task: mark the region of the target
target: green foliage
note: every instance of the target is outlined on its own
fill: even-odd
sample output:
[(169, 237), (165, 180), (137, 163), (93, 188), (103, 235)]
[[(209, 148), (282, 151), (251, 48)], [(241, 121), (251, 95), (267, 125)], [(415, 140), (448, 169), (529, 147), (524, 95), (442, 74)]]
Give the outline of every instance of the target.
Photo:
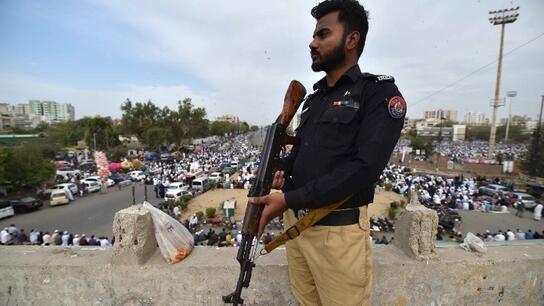
[(204, 218), (204, 212), (200, 211), (198, 211), (197, 213), (196, 211), (196, 216), (198, 220), (198, 221), (202, 221)]
[(390, 207), (388, 210), (388, 215), (389, 219), (393, 219), (392, 220), (396, 219), (397, 214), (398, 212), (398, 208), (396, 208)]
[(84, 123), (85, 129), (85, 133), (84, 138), (86, 145), (90, 148), (95, 149), (95, 140), (96, 142), (96, 150), (106, 150), (119, 144), (118, 135), (114, 129), (112, 119), (109, 117), (103, 117), (97, 116), (91, 118), (87, 117), (80, 120), (81, 123)]
[(425, 137), (415, 136), (417, 137), (411, 137), (411, 147), (415, 150), (425, 150), (426, 157), (432, 155), (433, 149), (432, 139)]
[(389, 182), (388, 182), (384, 184), (384, 187), (385, 191), (391, 191), (393, 187), (393, 184)]
[(217, 188), (218, 183), (215, 181), (209, 181), (209, 185), (208, 186), (209, 190), (213, 190)]
[[(481, 125), (479, 126), (467, 126), (466, 137), (467, 140), (482, 140), (486, 141), (489, 140), (490, 134), (491, 125)], [(510, 125), (509, 130), (509, 140), (516, 142), (522, 142), (526, 141), (530, 139), (530, 135), (526, 133), (522, 126), (516, 125)], [(506, 125), (496, 127), (496, 139), (501, 140), (505, 138), (506, 130)]]
[(110, 161), (120, 161), (125, 157), (127, 156), (127, 153), (129, 149), (129, 147), (125, 145), (118, 145), (108, 150), (108, 152), (107, 156), (109, 157)]
[(253, 125), (250, 127), (250, 131), (254, 132), (259, 130), (259, 127), (255, 125)]
[(541, 133), (537, 128), (532, 135), (531, 143), (528, 150), (527, 156), (522, 163), (522, 167), (530, 176), (544, 177), (544, 133)]
[(395, 201), (393, 202), (391, 202), (390, 205), (391, 208), (398, 209), (399, 207), (399, 202)]
[(58, 123), (48, 126), (45, 132), (48, 136), (51, 142), (59, 145), (64, 147), (77, 145), (78, 141), (83, 139), (85, 134), (86, 129), (85, 125), (81, 124), (81, 120), (77, 120), (79, 121), (74, 121)]
[(0, 169), (0, 182), (1, 182), (15, 189), (15, 190), (28, 187), (36, 187), (41, 185), (52, 178), (55, 172), (55, 165), (46, 156), (50, 148), (48, 144), (34, 143), (2, 148), (0, 155), (1, 164)]
[(206, 208), (206, 214), (207, 218), (214, 218), (216, 215), (216, 208), (211, 207), (207, 207), (209, 208)]

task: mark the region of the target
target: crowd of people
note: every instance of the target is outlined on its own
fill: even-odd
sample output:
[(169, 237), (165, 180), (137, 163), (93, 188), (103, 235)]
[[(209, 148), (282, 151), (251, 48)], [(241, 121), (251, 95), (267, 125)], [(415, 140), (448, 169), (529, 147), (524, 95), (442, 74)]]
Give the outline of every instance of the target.
[(514, 232), (510, 229), (505, 232), (499, 229), (497, 233), (493, 233), (488, 230), (483, 234), (477, 233), (476, 236), (487, 242), (496, 241), (504, 241), (523, 240), (544, 239), (544, 230), (540, 234), (537, 230), (533, 232), (530, 228), (525, 232), (519, 229)]
[(109, 247), (113, 245), (114, 241), (114, 237), (110, 240), (106, 237), (103, 236), (99, 237), (92, 235), (88, 237), (84, 234), (74, 234), (67, 231), (63, 231), (55, 230), (51, 233), (47, 231), (41, 231), (37, 229), (33, 229), (27, 234), (23, 228), (19, 229), (16, 225), (12, 224), (10, 226), (3, 229), (0, 233), (0, 245), (28, 245), (51, 246), (92, 246)]

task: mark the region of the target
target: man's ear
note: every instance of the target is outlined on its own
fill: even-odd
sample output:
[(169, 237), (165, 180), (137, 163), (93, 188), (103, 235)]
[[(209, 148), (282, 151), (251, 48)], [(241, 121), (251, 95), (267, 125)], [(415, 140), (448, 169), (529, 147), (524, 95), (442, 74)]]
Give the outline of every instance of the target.
[(346, 46), (347, 50), (357, 49), (360, 39), (360, 33), (357, 31), (352, 31), (346, 38)]

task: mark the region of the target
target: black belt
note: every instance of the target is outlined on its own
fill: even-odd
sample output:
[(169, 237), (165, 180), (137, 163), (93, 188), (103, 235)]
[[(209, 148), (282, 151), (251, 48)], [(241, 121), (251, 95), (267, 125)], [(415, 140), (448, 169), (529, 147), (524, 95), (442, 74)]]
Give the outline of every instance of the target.
[[(325, 217), (316, 223), (315, 225), (322, 226), (341, 226), (355, 224), (359, 222), (359, 218), (360, 214), (359, 208), (354, 208), (352, 209), (335, 210), (331, 212)], [(295, 216), (297, 216), (297, 211), (295, 211)]]

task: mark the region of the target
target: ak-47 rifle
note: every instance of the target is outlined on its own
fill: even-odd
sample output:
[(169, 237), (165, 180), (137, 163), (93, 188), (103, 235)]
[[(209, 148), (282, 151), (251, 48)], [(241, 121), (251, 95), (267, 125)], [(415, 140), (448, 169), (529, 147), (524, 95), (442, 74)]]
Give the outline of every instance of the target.
[[(306, 90), (300, 82), (293, 80), (290, 84), (285, 95), (283, 108), (281, 113), (274, 123), (270, 127), (267, 132), (260, 159), (260, 164), (257, 173), (255, 182), (248, 193), (248, 197), (258, 197), (266, 195), (270, 193), (271, 188), (275, 171), (279, 169), (280, 155), (280, 151), (287, 144), (294, 144), (294, 137), (287, 135), (286, 129), (306, 95)], [(241, 293), (243, 287), (248, 287), (251, 280), (252, 270), (255, 266), (254, 261), (258, 244), (258, 235), (259, 223), (264, 206), (248, 203), (243, 221), (242, 236), (242, 240), (236, 258), (240, 265), (240, 273), (235, 291), (227, 296), (223, 296), (224, 303), (231, 303), (235, 305), (243, 304)]]

